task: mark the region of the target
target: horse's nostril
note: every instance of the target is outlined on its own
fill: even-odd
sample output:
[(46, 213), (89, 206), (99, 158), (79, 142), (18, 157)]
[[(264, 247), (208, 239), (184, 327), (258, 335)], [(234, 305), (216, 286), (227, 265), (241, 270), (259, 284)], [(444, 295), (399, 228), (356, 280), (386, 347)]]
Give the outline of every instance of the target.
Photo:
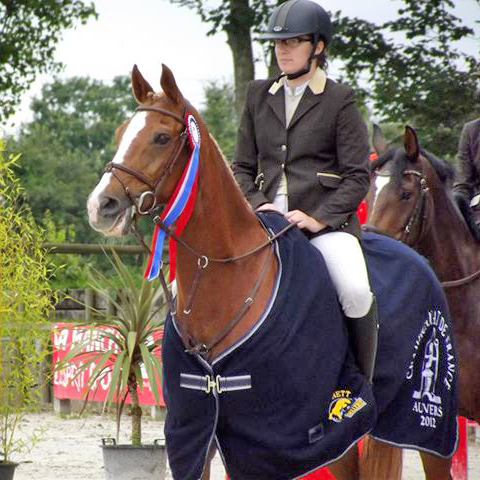
[(102, 215), (107, 216), (111, 216), (117, 213), (119, 209), (120, 205), (120, 203), (117, 199), (110, 197), (104, 196), (106, 197), (102, 197), (99, 203), (100, 207), (100, 211)]

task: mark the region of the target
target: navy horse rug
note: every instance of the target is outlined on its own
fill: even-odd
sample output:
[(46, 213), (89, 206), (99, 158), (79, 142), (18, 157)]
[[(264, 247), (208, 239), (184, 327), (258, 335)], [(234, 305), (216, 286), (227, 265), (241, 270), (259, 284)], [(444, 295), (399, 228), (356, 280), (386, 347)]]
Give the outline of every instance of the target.
[[(218, 448), (230, 478), (237, 480), (279, 480), (299, 478), (339, 458), (365, 434), (395, 445), (423, 450), (443, 456), (453, 455), (457, 442), (456, 408), (457, 368), (448, 309), (440, 284), (424, 259), (401, 243), (384, 236), (365, 234), (362, 241), (373, 289), (377, 298), (380, 320), (379, 343), (373, 389), (359, 372), (348, 347), (348, 339), (339, 303), (322, 256), (299, 230), (294, 229), (280, 237), (275, 246), (280, 269), (267, 309), (250, 332), (210, 364), (199, 355), (186, 353), (174, 319), (169, 315), (166, 323), (163, 343), (164, 393), (167, 409), (165, 432), (169, 460), (174, 480), (197, 480), (202, 477), (212, 442)], [(260, 219), (271, 232), (278, 232), (287, 224), (281, 215), (261, 214)]]

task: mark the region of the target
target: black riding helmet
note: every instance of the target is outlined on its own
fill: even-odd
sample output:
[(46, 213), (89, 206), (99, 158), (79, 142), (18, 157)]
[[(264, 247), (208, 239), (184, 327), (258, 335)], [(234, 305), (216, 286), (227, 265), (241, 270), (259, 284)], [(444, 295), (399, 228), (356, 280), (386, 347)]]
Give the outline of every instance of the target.
[(304, 35), (312, 35), (313, 48), (306, 67), (298, 72), (288, 75), (287, 78), (291, 79), (296, 78), (308, 72), (311, 64), (318, 41), (323, 40), (326, 48), (331, 43), (332, 37), (332, 24), (328, 13), (318, 4), (310, 0), (289, 0), (275, 8), (270, 17), (267, 30), (260, 38), (270, 40), (279, 40), (297, 37)]

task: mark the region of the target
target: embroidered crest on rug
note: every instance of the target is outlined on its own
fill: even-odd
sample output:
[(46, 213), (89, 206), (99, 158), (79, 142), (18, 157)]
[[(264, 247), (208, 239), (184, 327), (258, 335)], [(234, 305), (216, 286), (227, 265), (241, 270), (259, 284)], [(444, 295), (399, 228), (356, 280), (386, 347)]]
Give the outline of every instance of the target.
[(331, 402), (329, 406), (328, 415), (328, 419), (338, 423), (342, 421), (344, 417), (349, 418), (353, 417), (360, 410), (368, 404), (363, 398), (352, 396), (352, 392), (349, 390), (338, 390), (333, 393)]
[(405, 378), (412, 383), (412, 412), (417, 416), (420, 427), (437, 429), (437, 421), (443, 417), (444, 413), (442, 405), (442, 398), (444, 398), (444, 390), (451, 391), (455, 376), (456, 366), (453, 346), (448, 324), (440, 310), (430, 310), (416, 341), (412, 358)]

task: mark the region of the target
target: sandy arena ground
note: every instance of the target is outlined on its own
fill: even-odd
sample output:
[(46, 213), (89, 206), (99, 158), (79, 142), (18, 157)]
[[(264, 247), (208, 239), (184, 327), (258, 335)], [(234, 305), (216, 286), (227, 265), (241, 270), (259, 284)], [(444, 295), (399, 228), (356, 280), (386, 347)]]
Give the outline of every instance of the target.
[[(24, 455), (20, 460), (20, 465), (16, 471), (14, 480), (104, 480), (103, 462), (100, 444), (103, 437), (115, 436), (115, 426), (113, 418), (90, 414), (85, 414), (80, 417), (74, 415), (64, 418), (52, 412), (42, 412), (44, 413), (28, 415), (24, 423), (25, 432), (41, 426), (45, 431), (43, 438), (31, 452)], [(480, 480), (480, 439), (469, 438), (469, 457), (468, 480)], [(424, 478), (418, 454), (414, 452), (405, 452), (403, 480), (419, 480)], [(143, 434), (145, 442), (151, 442), (157, 438), (163, 438), (163, 423), (153, 420), (149, 417), (145, 417), (143, 423)], [(213, 463), (213, 471), (212, 480), (225, 480), (225, 473), (218, 454)], [(122, 440), (127, 440), (125, 433), (129, 431), (129, 418), (125, 416), (122, 428), (124, 435)], [(167, 479), (171, 479), (171, 475), (167, 471)]]

